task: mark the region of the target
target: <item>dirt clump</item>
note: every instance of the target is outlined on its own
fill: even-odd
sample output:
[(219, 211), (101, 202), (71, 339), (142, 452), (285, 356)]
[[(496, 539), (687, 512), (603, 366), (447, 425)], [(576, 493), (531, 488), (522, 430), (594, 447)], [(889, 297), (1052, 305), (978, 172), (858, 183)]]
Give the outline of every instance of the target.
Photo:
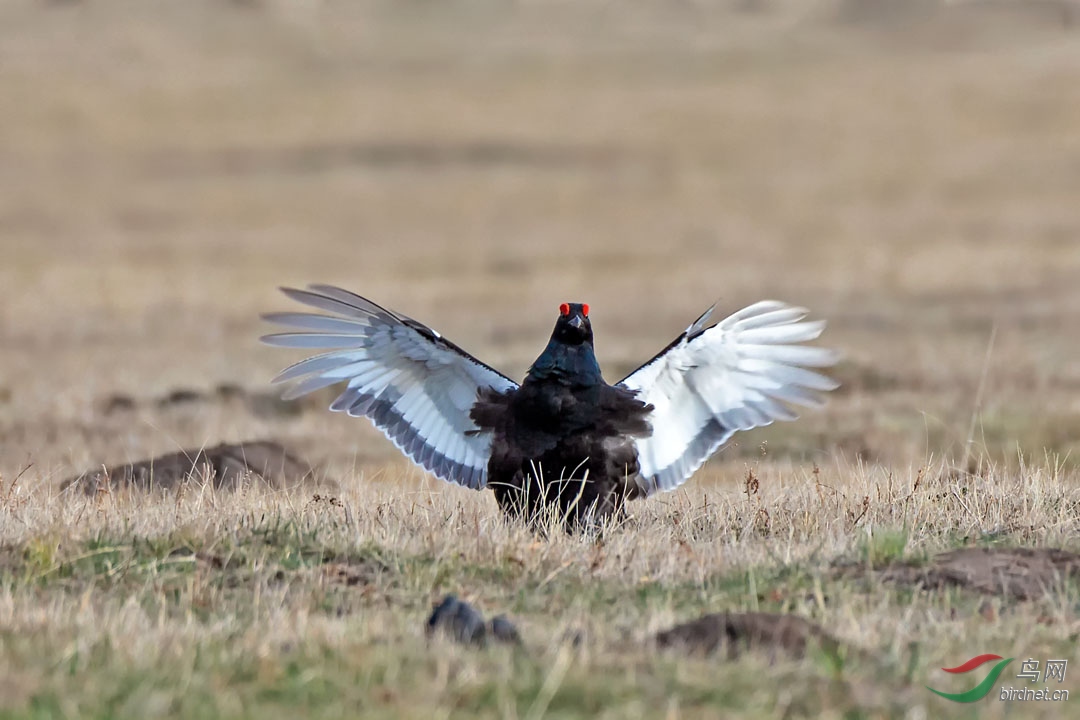
[(730, 661), (749, 651), (765, 653), (773, 662), (780, 656), (802, 658), (815, 644), (830, 655), (836, 655), (842, 648), (841, 643), (818, 625), (798, 616), (782, 614), (754, 612), (736, 613), (723, 612), (705, 615), (695, 620), (683, 623), (656, 634), (655, 642), (658, 647), (677, 649), (693, 654), (710, 655), (722, 652)]
[[(324, 410), (337, 395), (332, 393), (333, 388), (325, 392), (318, 392), (309, 397), (290, 401), (282, 400), (279, 390), (249, 390), (235, 383), (221, 383), (210, 390), (183, 387), (174, 389), (160, 396), (143, 400), (124, 393), (114, 393), (102, 399), (98, 404), (101, 415), (108, 416), (145, 409), (161, 412), (176, 412), (211, 405), (235, 405), (242, 408), (255, 417), (275, 419), (280, 418), (287, 419), (299, 417), (308, 410)], [(3, 402), (2, 388), (0, 388), (0, 402)]]
[(234, 444), (228, 443), (208, 448), (192, 449), (158, 456), (150, 459), (84, 472), (61, 482), (61, 490), (76, 486), (90, 496), (105, 488), (111, 491), (130, 489), (145, 491), (156, 489), (174, 490), (182, 483), (192, 480), (210, 482), (217, 489), (236, 489), (246, 482), (274, 489), (281, 489), (307, 485), (334, 485), (316, 467), (296, 457), (280, 444), (272, 441), (255, 441)]
[(486, 622), (480, 612), (467, 602), (460, 600), (455, 594), (447, 594), (433, 609), (425, 624), (425, 635), (429, 638), (441, 634), (460, 644), (482, 646), (492, 643), (515, 645), (521, 645), (521, 638), (515, 625), (504, 615), (499, 615)]
[(386, 567), (380, 563), (372, 561), (355, 563), (341, 562), (329, 562), (322, 567), (323, 576), (329, 583), (347, 586), (347, 587), (364, 586), (372, 584), (380, 574), (389, 571)]
[(929, 562), (907, 561), (895, 562), (879, 568), (850, 564), (835, 568), (835, 574), (841, 578), (873, 573), (874, 580), (931, 590), (958, 587), (976, 592), (1019, 600), (1033, 600), (1046, 596), (1068, 579), (1080, 577), (1080, 555), (1060, 549), (1048, 548), (962, 548), (934, 556)]

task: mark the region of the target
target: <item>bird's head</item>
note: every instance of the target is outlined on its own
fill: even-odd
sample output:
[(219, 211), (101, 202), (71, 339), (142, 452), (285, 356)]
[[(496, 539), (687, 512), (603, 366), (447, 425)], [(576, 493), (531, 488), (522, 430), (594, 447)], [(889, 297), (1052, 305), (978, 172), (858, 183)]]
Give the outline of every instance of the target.
[(589, 305), (580, 303), (563, 303), (560, 307), (560, 314), (547, 346), (530, 368), (526, 382), (556, 379), (560, 382), (583, 386), (594, 385), (602, 382), (601, 372), (594, 353), (592, 328), (588, 317)]
[(591, 324), (588, 317), (589, 309), (588, 304), (576, 303), (563, 303), (560, 307), (560, 315), (557, 321), (551, 338), (568, 345), (579, 345), (585, 343), (592, 344), (593, 338)]

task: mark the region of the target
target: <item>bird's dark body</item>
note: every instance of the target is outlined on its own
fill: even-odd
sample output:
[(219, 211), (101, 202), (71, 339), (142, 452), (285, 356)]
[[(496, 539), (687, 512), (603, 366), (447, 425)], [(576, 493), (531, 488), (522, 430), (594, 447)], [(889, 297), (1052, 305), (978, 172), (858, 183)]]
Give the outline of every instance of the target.
[(545, 350), (531, 368), (520, 388), (502, 393), (482, 391), (470, 414), (480, 431), (492, 431), (492, 448), (488, 468), (488, 484), (504, 512), (535, 522), (544, 520), (544, 511), (555, 510), (570, 528), (584, 521), (589, 525), (618, 514), (637, 489), (634, 479), (639, 470), (634, 438), (648, 436), (651, 430), (647, 417), (652, 407), (637, 399), (633, 391), (607, 384), (602, 377), (593, 351), (591, 330), (586, 323), (579, 328), (572, 325), (574, 312), (581, 313), (580, 306), (572, 306), (567, 322), (560, 322)]
[(543, 519), (544, 509), (556, 510), (570, 527), (587, 518), (592, 523), (618, 514), (624, 501), (634, 495), (638, 464), (633, 438), (650, 434), (646, 417), (649, 407), (635, 398), (632, 392), (604, 384), (581, 388), (553, 381), (526, 381), (520, 389), (506, 393), (483, 395), (471, 414), (480, 429), (493, 431), (492, 451), (488, 466), (488, 484), (504, 512), (534, 522)]

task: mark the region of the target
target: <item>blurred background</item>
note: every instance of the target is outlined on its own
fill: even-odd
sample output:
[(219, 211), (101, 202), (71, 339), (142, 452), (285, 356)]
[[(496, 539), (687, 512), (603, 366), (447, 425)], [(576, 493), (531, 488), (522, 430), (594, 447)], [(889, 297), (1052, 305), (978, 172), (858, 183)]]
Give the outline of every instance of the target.
[(276, 286), (336, 283), (431, 325), (490, 364), (517, 378), (542, 349), (561, 301), (590, 302), (600, 358), (609, 382), (652, 356), (715, 300), (723, 314), (765, 297), (802, 304), (830, 322), (822, 342), (844, 350), (840, 389), (825, 412), (748, 434), (709, 465), (719, 477), (753, 462), (921, 464), (932, 458), (1075, 464), (1080, 433), (1080, 4), (1071, 0), (869, 0), (571, 1), (7, 0), (0, 2), (0, 473), (9, 478), (31, 462), (43, 482), (92, 466), (226, 440), (278, 437), (344, 471), (406, 465), (371, 426), (308, 406), (276, 404), (268, 380), (297, 356), (258, 344), (260, 312), (290, 308)]

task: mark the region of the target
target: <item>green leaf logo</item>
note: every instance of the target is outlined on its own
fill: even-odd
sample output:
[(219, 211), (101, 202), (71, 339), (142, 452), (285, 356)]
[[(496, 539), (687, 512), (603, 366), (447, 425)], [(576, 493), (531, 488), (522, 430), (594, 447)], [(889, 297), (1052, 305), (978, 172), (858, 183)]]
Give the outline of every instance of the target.
[(973, 688), (965, 692), (957, 693), (946, 693), (927, 686), (930, 691), (944, 698), (955, 702), (968, 703), (977, 701), (985, 697), (992, 689), (1001, 673), (1008, 664), (1012, 662), (1013, 658), (1003, 659), (999, 655), (991, 654), (983, 654), (974, 657), (959, 666), (941, 669), (950, 673), (966, 673), (988, 662), (995, 660), (999, 661), (982, 681)]

